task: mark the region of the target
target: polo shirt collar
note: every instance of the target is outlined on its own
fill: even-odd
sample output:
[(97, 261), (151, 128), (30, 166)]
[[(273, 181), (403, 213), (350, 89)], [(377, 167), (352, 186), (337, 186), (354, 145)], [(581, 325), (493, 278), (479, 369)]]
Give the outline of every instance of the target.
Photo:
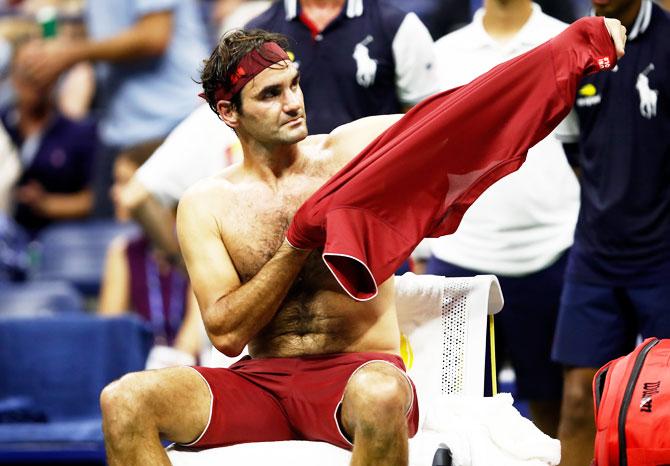
[[(641, 4), (640, 9), (631, 29), (628, 33), (627, 40), (633, 40), (637, 38), (641, 34), (645, 33), (650, 24), (652, 13), (652, 0), (642, 0)], [(595, 16), (595, 12), (592, 8), (591, 12), (591, 16)]]
[(483, 22), (485, 11), (483, 7), (477, 10), (474, 15), (472, 23), (474, 28), (475, 35), (474, 40), (468, 43), (474, 49), (490, 46), (493, 47), (502, 47), (506, 49), (514, 49), (525, 46), (534, 46), (546, 41), (546, 33), (540, 23), (542, 18), (542, 9), (537, 3), (531, 3), (532, 10), (531, 14), (526, 22), (514, 37), (508, 42), (502, 46), (490, 36), (484, 27)]
[[(349, 18), (355, 18), (361, 16), (363, 13), (363, 0), (346, 0), (346, 16)], [(292, 20), (296, 18), (298, 14), (298, 4), (299, 0), (284, 0), (284, 8), (286, 13), (285, 17), (287, 21)]]

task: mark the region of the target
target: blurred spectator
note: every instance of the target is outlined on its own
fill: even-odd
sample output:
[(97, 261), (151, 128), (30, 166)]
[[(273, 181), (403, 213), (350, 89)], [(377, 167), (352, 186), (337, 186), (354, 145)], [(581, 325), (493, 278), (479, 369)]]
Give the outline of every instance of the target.
[(202, 104), (174, 129), (162, 144), (140, 168), (128, 184), (118, 191), (117, 200), (142, 226), (155, 245), (161, 249), (171, 263), (183, 265), (171, 219), (172, 212), (186, 189), (200, 179), (217, 174), (223, 169), (233, 163), (241, 160), (241, 148), (234, 132), (219, 120), (206, 103)]
[[(542, 9), (544, 13), (557, 19), (565, 23), (572, 23), (578, 16), (575, 10), (575, 2), (581, 2), (581, 0), (536, 0), (536, 2)], [(473, 12), (478, 8), (482, 6), (483, 2), (482, 0), (470, 0), (471, 7)]]
[[(88, 61), (83, 61), (73, 66), (65, 72), (59, 81), (57, 92), (57, 98), (58, 106), (62, 113), (75, 120), (81, 119), (89, 116), (96, 90), (95, 71), (93, 64)], [(83, 40), (86, 36), (86, 31), (80, 14), (73, 12), (74, 17), (63, 17), (58, 25), (58, 37), (65, 37), (71, 40)]]
[(435, 73), (433, 42), (429, 32), (414, 13), (407, 13), (385, 0), (348, 0), (326, 1), (285, 0), (276, 2), (264, 13), (250, 22), (246, 28), (258, 28), (284, 34), (290, 38), (290, 53), (295, 62), (299, 66), (310, 134), (328, 133), (336, 127), (366, 116), (397, 113), (403, 112), (436, 91), (437, 77)]
[(91, 161), (97, 149), (96, 126), (90, 121), (75, 122), (62, 115), (55, 106), (52, 85), (39, 86), (26, 79), (23, 57), (29, 53), (30, 43), (18, 45), (12, 66), (11, 77), (16, 96), (15, 104), (0, 110), (0, 119), (15, 145), (19, 148), (22, 171), (15, 193), (16, 208), (15, 219), (33, 235), (53, 221), (85, 217), (90, 213), (92, 206), (91, 173)]
[(611, 73), (603, 73), (583, 79), (578, 86), (575, 108), (579, 118), (579, 153), (577, 159), (580, 172), (581, 204), (573, 247), (570, 251), (553, 352), (554, 359), (566, 366), (563, 404), (559, 434), (562, 446), (561, 466), (588, 465), (592, 458), (595, 431), (591, 383), (598, 367), (633, 350), (639, 333), (643, 337), (670, 338), (670, 315), (667, 304), (670, 300), (670, 42), (670, 19), (667, 13), (649, 0), (593, 0), (596, 15), (618, 18), (628, 30), (626, 53)]
[(13, 212), (13, 193), (14, 187), (20, 175), (21, 168), (18, 153), (16, 148), (3, 125), (0, 124), (0, 214), (5, 215), (11, 215)]
[(22, 228), (17, 224), (7, 215), (0, 212), (0, 282), (9, 281), (17, 281), (24, 280), (28, 275), (30, 263), (28, 248), (28, 236)]
[(592, 8), (591, 4), (591, 0), (573, 0), (573, 1), (575, 5), (576, 13), (577, 17), (582, 17), (588, 15), (590, 11)]
[[(518, 171), (499, 181), (483, 194), (467, 211), (456, 233), (429, 242), (433, 255), (427, 265), (427, 273), (457, 277), (491, 273), (498, 275), (505, 294), (505, 311), (497, 317), (499, 353), (507, 355), (516, 374), (517, 398), (529, 401), (531, 416), (536, 425), (550, 436), (556, 436), (560, 411), (562, 380), (561, 366), (551, 362), (550, 354), (563, 279), (566, 250), (571, 246), (579, 204), (578, 183), (567, 161), (561, 143), (551, 134), (528, 152), (527, 160)], [(528, 51), (560, 33), (567, 25), (543, 13), (539, 6), (528, 0), (509, 2), (502, 0), (486, 0), (485, 7), (477, 11), (471, 24), (437, 41), (436, 46), (440, 75), (444, 90), (463, 85), (496, 65)]]
[(471, 13), (470, 6), (467, 0), (390, 0), (399, 8), (416, 13), (428, 29), (435, 40), (451, 32), (464, 26), (470, 21)]
[[(146, 235), (133, 238), (120, 237), (114, 240), (107, 253), (99, 303), (99, 312), (104, 315), (116, 315), (128, 312), (135, 312), (148, 322), (154, 334), (155, 344), (160, 347), (173, 347), (173, 350), (160, 349), (158, 353), (163, 360), (157, 367), (155, 354), (151, 368), (164, 367), (175, 364), (193, 364), (201, 348), (201, 328), (199, 310), (186, 276), (183, 272), (169, 263), (161, 252), (153, 247)], [(114, 164), (114, 182), (112, 196), (116, 202), (118, 192), (130, 179), (139, 166), (151, 152), (145, 148), (120, 153)], [(129, 214), (119, 203), (115, 202), (117, 221), (129, 221)], [(170, 221), (174, 230), (174, 213)]]
[(101, 215), (111, 215), (111, 205), (108, 198), (112, 164), (116, 154), (145, 142), (162, 140), (176, 124), (196, 106), (197, 85), (191, 78), (196, 76), (199, 62), (207, 53), (205, 34), (195, 0), (95, 0), (86, 3), (86, 23), (90, 40), (72, 40), (60, 39), (45, 41), (33, 47), (24, 59), (27, 77), (37, 84), (51, 83), (65, 70), (77, 63), (88, 60), (99, 62), (103, 114), (101, 122), (101, 137), (104, 147), (96, 172), (96, 212)]
[(212, 20), (218, 25), (216, 43), (219, 36), (231, 29), (242, 28), (248, 22), (268, 9), (273, 2), (270, 0), (216, 0), (212, 13)]

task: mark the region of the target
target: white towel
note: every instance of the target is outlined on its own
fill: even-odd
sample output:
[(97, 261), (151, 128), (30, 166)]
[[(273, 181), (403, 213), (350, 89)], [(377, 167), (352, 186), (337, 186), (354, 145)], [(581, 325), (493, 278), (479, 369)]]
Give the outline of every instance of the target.
[(560, 442), (544, 434), (530, 421), (522, 416), (512, 405), (513, 400), (510, 394), (500, 394), (491, 398), (484, 398), (457, 396), (444, 396), (433, 405), (427, 414), (423, 430), (412, 442), (412, 464), (425, 464), (426, 458), (414, 456), (432, 454), (441, 445), (447, 445), (452, 452), (453, 466), (556, 466), (560, 461)]

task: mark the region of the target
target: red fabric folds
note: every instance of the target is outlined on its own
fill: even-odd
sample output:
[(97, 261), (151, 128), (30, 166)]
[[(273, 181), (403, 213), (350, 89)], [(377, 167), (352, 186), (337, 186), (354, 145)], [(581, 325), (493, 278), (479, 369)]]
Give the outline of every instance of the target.
[(287, 240), (296, 247), (306, 249), (323, 248), (323, 259), (348, 294), (358, 300), (372, 299), (377, 293), (377, 284), (389, 278), (424, 237), (438, 237), (455, 232), (464, 213), (483, 191), (504, 176), (518, 169), (525, 159), (527, 150), (549, 134), (569, 112), (574, 101), (578, 81), (585, 75), (613, 67), (616, 63), (615, 49), (602, 18), (585, 18), (576, 22), (555, 38), (523, 55), (498, 66), (467, 85), (434, 96), (419, 104), (370, 144), (303, 204), (296, 214), (287, 233)]

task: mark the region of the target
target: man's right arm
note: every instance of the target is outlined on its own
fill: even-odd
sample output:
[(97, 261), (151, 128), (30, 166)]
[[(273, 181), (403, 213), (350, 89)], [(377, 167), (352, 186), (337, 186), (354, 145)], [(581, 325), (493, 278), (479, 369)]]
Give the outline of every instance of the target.
[(252, 279), (242, 284), (222, 238), (222, 231), (218, 221), (211, 212), (212, 191), (197, 185), (186, 193), (179, 204), (177, 218), (178, 237), (193, 289), (202, 313), (204, 323), (211, 341), (218, 350), (229, 356), (237, 356), (257, 333), (270, 322), (284, 299), (307, 258), (310, 251), (295, 250), (286, 241)]
[(173, 14), (170, 10), (148, 13), (140, 17), (132, 26), (116, 35), (103, 40), (80, 40), (70, 41), (58, 40), (38, 42), (28, 45), (29, 49), (21, 58), (19, 65), (30, 79), (38, 85), (46, 85), (54, 82), (63, 71), (76, 64), (85, 61), (100, 61), (121, 62), (142, 60), (160, 56), (164, 53), (173, 37)]

